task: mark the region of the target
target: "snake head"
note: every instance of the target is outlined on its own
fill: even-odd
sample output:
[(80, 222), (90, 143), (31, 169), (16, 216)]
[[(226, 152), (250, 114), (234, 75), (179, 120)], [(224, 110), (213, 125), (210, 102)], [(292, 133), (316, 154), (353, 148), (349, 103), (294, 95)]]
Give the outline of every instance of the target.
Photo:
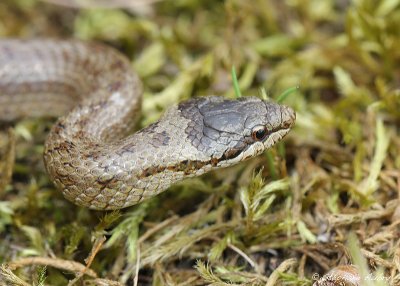
[(245, 97), (235, 100), (230, 100), (219, 97), (208, 97), (189, 101), (180, 105), (178, 107), (184, 117), (190, 121), (185, 131), (192, 145), (202, 152), (208, 157), (212, 159), (216, 166), (221, 167), (229, 166), (244, 160), (261, 154), (264, 150), (269, 148), (284, 137), (290, 130), (294, 124), (296, 116), (294, 111), (289, 107), (255, 97)]

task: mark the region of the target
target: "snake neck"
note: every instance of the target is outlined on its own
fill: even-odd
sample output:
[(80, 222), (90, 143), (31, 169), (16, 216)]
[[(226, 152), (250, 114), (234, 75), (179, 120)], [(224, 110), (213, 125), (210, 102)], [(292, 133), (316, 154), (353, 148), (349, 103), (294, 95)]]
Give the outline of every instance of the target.
[(84, 136), (80, 134), (71, 135), (75, 130), (68, 130), (61, 119), (54, 127), (45, 143), (44, 161), (49, 175), (67, 198), (80, 205), (104, 209), (125, 207), (139, 202), (164, 190), (174, 183), (186, 177), (198, 175), (212, 168), (212, 161), (188, 143), (182, 128), (176, 128), (171, 134), (171, 127), (168, 123), (160, 122), (151, 125), (146, 128), (124, 138), (112, 141), (100, 141), (98, 137)]

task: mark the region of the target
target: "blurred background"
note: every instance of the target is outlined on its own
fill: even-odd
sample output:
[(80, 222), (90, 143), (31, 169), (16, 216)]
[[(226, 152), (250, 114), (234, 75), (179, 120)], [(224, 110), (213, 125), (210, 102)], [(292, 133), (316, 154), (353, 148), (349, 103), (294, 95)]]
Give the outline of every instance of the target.
[[(142, 108), (141, 127), (153, 122), (171, 105), (194, 96), (215, 95), (235, 98), (231, 75), (232, 65), (236, 68), (239, 85), (243, 95), (268, 96), (274, 100), (287, 89), (299, 87), (283, 101), (297, 111), (297, 125), (281, 144), (264, 154), (240, 165), (179, 184), (164, 194), (138, 206), (112, 213), (89, 211), (67, 202), (48, 180), (42, 161), (43, 141), (53, 121), (44, 119), (19, 121), (15, 126), (16, 160), (12, 168), (12, 180), (0, 194), (0, 262), (5, 263), (0, 270), (0, 280), (9, 285), (257, 285), (311, 285), (320, 275), (341, 264), (357, 264), (359, 269), (387, 277), (364, 285), (400, 285), (400, 253), (399, 249), (400, 139), (400, 0), (229, 0), (223, 1), (209, 0), (1, 0), (0, 5), (0, 38), (76, 38), (107, 43), (128, 56), (144, 83), (145, 95)], [(81, 276), (73, 274), (88, 264), (95, 274)], [(29, 263), (27, 257), (47, 258)], [(79, 263), (72, 269), (65, 266), (70, 262)]]

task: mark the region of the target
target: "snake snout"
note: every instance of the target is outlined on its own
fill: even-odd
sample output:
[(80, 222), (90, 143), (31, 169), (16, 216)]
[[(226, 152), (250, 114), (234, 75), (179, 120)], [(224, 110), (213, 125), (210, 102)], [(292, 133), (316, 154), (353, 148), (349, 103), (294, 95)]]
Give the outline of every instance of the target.
[(281, 111), (282, 117), (281, 115), (282, 120), (281, 124), (282, 128), (287, 129), (291, 128), (294, 126), (296, 119), (296, 115), (295, 111), (291, 108), (287, 106), (281, 106)]

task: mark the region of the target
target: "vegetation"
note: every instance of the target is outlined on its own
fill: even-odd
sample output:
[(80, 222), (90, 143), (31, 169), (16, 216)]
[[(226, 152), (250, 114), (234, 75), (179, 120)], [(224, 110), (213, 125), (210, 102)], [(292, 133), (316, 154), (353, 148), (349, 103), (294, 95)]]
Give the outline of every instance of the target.
[[(116, 212), (98, 212), (75, 206), (64, 199), (49, 180), (42, 162), (43, 141), (53, 121), (47, 119), (18, 121), (11, 132), (4, 128), (1, 136), (0, 187), (0, 285), (312, 285), (317, 272), (322, 275), (337, 265), (356, 264), (364, 274), (370, 272), (372, 276), (364, 285), (400, 285), (400, 133), (400, 0), (225, 0), (128, 1), (2, 0), (0, 4), (0, 37), (71, 37), (108, 43), (127, 55), (144, 82), (145, 90), (141, 127), (156, 120), (169, 105), (191, 97), (213, 94), (234, 98), (235, 94), (267, 96), (293, 107), (297, 113), (297, 125), (281, 144), (258, 157), (239, 165), (181, 183), (155, 198), (136, 206)], [(236, 69), (238, 87), (234, 88), (231, 78), (232, 66)], [(10, 182), (5, 184), (11, 169), (13, 174)]]

